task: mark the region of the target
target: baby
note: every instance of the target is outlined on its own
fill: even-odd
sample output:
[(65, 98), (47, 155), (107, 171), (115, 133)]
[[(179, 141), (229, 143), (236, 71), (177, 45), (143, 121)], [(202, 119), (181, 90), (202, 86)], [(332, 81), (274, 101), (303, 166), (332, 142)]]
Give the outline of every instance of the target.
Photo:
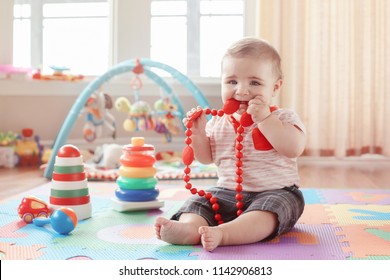
[[(187, 122), (189, 117), (196, 112), (202, 111), (199, 117), (192, 121), (192, 141), (191, 146), (198, 161), (205, 164), (215, 163), (218, 168), (218, 179), (217, 186), (206, 190), (218, 199), (220, 213), (225, 223), (218, 223), (214, 217), (215, 213), (209, 201), (199, 196), (191, 196), (170, 220), (159, 216), (155, 222), (156, 237), (171, 244), (202, 244), (205, 250), (211, 251), (219, 246), (247, 244), (271, 239), (292, 229), (303, 212), (304, 206), (304, 199), (298, 187), (299, 180), (296, 159), (304, 150), (306, 139), (306, 132), (304, 126), (296, 113), (290, 110), (271, 107), (271, 100), (280, 90), (283, 83), (280, 57), (277, 51), (266, 41), (254, 38), (244, 38), (233, 44), (223, 56), (221, 68), (221, 95), (224, 105), (232, 99), (240, 104), (237, 111), (230, 115), (216, 116), (208, 121), (201, 107), (192, 109), (183, 121)], [(242, 136), (242, 174), (237, 174), (237, 159), (236, 140), (237, 134), (235, 126), (245, 112), (250, 115), (253, 123), (245, 127)], [(237, 215), (237, 190), (242, 196), (238, 199), (243, 203)], [(238, 175), (242, 177), (242, 191), (238, 189), (236, 180)]]

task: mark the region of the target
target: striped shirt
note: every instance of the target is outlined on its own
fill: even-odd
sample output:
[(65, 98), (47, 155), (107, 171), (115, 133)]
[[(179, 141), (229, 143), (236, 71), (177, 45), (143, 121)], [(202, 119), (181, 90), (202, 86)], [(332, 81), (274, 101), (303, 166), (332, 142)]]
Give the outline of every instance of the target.
[[(296, 158), (289, 158), (282, 155), (272, 148), (269, 150), (256, 150), (253, 143), (252, 136), (252, 132), (258, 125), (252, 124), (251, 126), (244, 128), (242, 146), (243, 144), (242, 170), (243, 190), (257, 192), (268, 190), (279, 189), (299, 184), (299, 175), (298, 175)], [(217, 186), (229, 189), (235, 190), (237, 184), (236, 181), (236, 164), (237, 160), (236, 155), (235, 144), (236, 134), (232, 122), (227, 115), (220, 117), (214, 117), (206, 124), (206, 134), (209, 138), (210, 142), (213, 160), (218, 168), (218, 179)], [(283, 123), (289, 123), (296, 126), (306, 134), (306, 130), (298, 115), (293, 111), (285, 109), (279, 109), (272, 112), (272, 114), (276, 114)]]

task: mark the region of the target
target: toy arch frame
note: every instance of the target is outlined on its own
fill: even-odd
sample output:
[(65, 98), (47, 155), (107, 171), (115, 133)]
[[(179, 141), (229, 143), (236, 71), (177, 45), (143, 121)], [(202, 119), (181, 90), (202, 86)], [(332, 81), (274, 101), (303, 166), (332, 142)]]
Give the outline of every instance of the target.
[[(95, 91), (99, 89), (101, 85), (117, 75), (132, 71), (136, 65), (137, 59), (132, 59), (120, 63), (110, 69), (102, 75), (96, 78), (87, 85), (78, 97), (69, 112), (54, 142), (51, 155), (47, 165), (44, 171), (44, 177), (51, 179), (54, 168), (55, 159), (59, 149), (66, 144), (67, 139), (81, 111), (84, 107), (88, 99)], [(171, 89), (163, 79), (152, 71), (149, 68), (157, 68), (166, 71), (174, 78), (180, 82), (193, 96), (199, 105), (203, 107), (209, 107), (209, 104), (200, 89), (186, 76), (174, 68), (163, 63), (151, 60), (146, 58), (143, 58), (138, 61), (144, 68), (144, 74), (158, 85), (163, 88), (168, 95), (177, 106), (180, 113), (184, 115), (183, 109), (180, 101), (175, 94), (173, 94)]]

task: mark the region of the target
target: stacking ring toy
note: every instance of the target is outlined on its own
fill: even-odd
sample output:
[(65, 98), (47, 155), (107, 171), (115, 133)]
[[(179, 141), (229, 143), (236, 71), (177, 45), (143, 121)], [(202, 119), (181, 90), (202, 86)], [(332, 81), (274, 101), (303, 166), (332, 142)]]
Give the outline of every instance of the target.
[(152, 201), (156, 199), (159, 194), (159, 190), (155, 189), (147, 190), (122, 190), (118, 187), (115, 192), (116, 197), (120, 200), (130, 202), (141, 202)]
[(156, 185), (158, 182), (157, 178), (153, 177), (147, 178), (128, 178), (120, 176), (119, 175), (116, 182), (122, 190), (139, 190), (154, 189)]

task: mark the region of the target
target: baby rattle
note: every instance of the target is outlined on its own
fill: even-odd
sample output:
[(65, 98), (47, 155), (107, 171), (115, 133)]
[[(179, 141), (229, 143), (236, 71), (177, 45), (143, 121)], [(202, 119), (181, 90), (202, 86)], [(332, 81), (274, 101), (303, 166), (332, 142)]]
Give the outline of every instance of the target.
[[(203, 190), (200, 190), (193, 188), (190, 182), (190, 173), (191, 171), (190, 166), (194, 159), (194, 151), (190, 145), (192, 141), (191, 137), (192, 133), (191, 129), (194, 121), (196, 119), (204, 112), (208, 115), (217, 116), (221, 117), (225, 114), (230, 115), (237, 111), (241, 104), (247, 104), (248, 102), (239, 101), (234, 98), (227, 100), (221, 110), (211, 109), (208, 108), (203, 110), (197, 111), (188, 118), (185, 124), (186, 129), (185, 133), (186, 137), (185, 142), (186, 146), (183, 151), (182, 158), (185, 165), (183, 179), (185, 183), (185, 188), (189, 190), (193, 195), (197, 194), (202, 197), (205, 197), (210, 203), (212, 208), (215, 212), (214, 218), (218, 224), (222, 224), (224, 222), (221, 215), (218, 212), (219, 208), (218, 199), (210, 193)], [(235, 197), (237, 201), (236, 205), (237, 211), (237, 216), (241, 215), (243, 211), (242, 209), (243, 205), (242, 200), (243, 197), (241, 193), (242, 189), (242, 166), (243, 164), (241, 160), (243, 156), (242, 152), (243, 146), (241, 143), (243, 139), (242, 133), (244, 132), (244, 128), (253, 124), (253, 121), (250, 114), (244, 112), (241, 117), (239, 122), (232, 118), (234, 127), (237, 134), (236, 139), (236, 146), (235, 144), (237, 162), (236, 160), (236, 182), (237, 184), (235, 189), (237, 193)]]
[(33, 220), (33, 224), (41, 227), (47, 224), (51, 224), (52, 228), (58, 233), (64, 235), (66, 235), (73, 231), (77, 224), (78, 219), (76, 213), (71, 208), (61, 207), (54, 211), (50, 217), (48, 218), (36, 218)]

